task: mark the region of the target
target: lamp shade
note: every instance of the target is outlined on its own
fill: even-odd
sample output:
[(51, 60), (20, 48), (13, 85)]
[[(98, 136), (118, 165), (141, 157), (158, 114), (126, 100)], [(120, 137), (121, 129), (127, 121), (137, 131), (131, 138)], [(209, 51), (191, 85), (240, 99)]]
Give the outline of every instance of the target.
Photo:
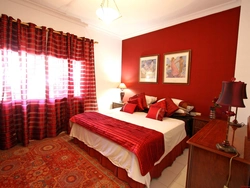
[(247, 84), (244, 83), (243, 90), (243, 99), (247, 99), (246, 86)]
[(116, 19), (119, 18), (120, 15), (118, 14), (120, 13), (115, 10), (111, 8), (104, 8), (106, 7), (97, 9), (96, 13), (98, 17), (102, 20), (107, 23), (110, 23)]
[(118, 87), (118, 88), (122, 89), (122, 90), (127, 88), (125, 84), (124, 83), (120, 83)]
[(100, 8), (97, 9), (96, 13), (99, 18), (100, 19), (106, 23), (108, 24), (117, 19), (121, 17), (120, 11), (119, 10), (116, 4), (115, 0), (103, 0), (101, 4)]
[(246, 97), (246, 84), (243, 82), (224, 81), (223, 81), (222, 84), (222, 90), (220, 95), (219, 98), (216, 103), (222, 105), (230, 106), (235, 107), (245, 107), (243, 100), (244, 97)]

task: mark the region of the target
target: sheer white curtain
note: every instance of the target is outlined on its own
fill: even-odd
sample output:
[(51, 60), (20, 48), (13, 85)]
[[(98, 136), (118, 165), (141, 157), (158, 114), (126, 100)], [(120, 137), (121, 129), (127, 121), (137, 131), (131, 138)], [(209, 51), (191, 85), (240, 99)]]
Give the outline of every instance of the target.
[(45, 99), (45, 55), (40, 55), (28, 54), (25, 52), (20, 52), (20, 53), (4, 49), (0, 49), (0, 58), (1, 62), (0, 71), (2, 76), (0, 78), (0, 92), (2, 95), (2, 101), (18, 100), (27, 99)]

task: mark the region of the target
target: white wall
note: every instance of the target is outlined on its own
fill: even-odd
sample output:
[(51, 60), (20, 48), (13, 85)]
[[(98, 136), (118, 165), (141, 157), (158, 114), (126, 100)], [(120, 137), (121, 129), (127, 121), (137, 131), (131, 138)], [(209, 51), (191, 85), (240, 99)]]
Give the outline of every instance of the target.
[(96, 80), (97, 97), (99, 110), (110, 109), (112, 101), (119, 101), (119, 89), (116, 88), (120, 82), (121, 76), (121, 53), (122, 41), (109, 35), (84, 25), (71, 20), (70, 19), (66, 20), (62, 17), (51, 14), (47, 14), (45, 10), (37, 9), (31, 6), (25, 6), (16, 2), (7, 0), (0, 0), (0, 14), (5, 14), (11, 16), (15, 19), (19, 19), (23, 22), (31, 22), (39, 26), (45, 26), (48, 28), (50, 27), (57, 31), (63, 31), (64, 33), (68, 32), (76, 35), (80, 37), (85, 37), (93, 39), (99, 43), (95, 45), (95, 58)]
[[(240, 23), (239, 28), (238, 42), (237, 49), (236, 65), (235, 72), (235, 77), (237, 81), (242, 81), (246, 83), (247, 85), (247, 91), (248, 99), (244, 99), (245, 108), (239, 108), (238, 110), (238, 114), (237, 119), (239, 123), (244, 122), (242, 123), (247, 124), (247, 119), (250, 115), (250, 50), (249, 52), (250, 46), (250, 1), (248, 0), (242, 0), (241, 3)], [(241, 139), (245, 140), (244, 139), (247, 134), (247, 126), (243, 126), (245, 127), (239, 128), (236, 130), (235, 135), (236, 136), (238, 140), (235, 140), (235, 146), (236, 146), (238, 141)], [(243, 152), (243, 148), (239, 147), (236, 147), (238, 150)], [(232, 117), (231, 120), (233, 119)]]
[(236, 65), (235, 74), (236, 80), (241, 81), (247, 83), (247, 91), (248, 99), (244, 99), (245, 108), (239, 108), (238, 113), (238, 121), (241, 122), (247, 123), (247, 117), (250, 116), (250, 1), (248, 0), (242, 0), (241, 5), (240, 21), (239, 30), (238, 42), (237, 51)]

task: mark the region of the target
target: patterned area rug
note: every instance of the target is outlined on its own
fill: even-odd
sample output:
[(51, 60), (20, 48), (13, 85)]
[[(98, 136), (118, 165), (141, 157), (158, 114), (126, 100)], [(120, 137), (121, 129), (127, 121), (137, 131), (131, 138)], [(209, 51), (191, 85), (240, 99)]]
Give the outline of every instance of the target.
[(0, 150), (0, 187), (16, 188), (20, 187), (39, 188), (47, 187), (45, 188), (68, 188), (66, 187), (75, 188), (129, 188), (128, 184), (118, 179), (108, 170), (102, 166), (100, 164), (97, 160), (91, 157), (83, 150), (76, 145), (66, 133), (63, 133), (55, 138), (48, 138), (38, 141), (31, 141), (28, 147), (25, 147), (18, 145), (8, 150)]

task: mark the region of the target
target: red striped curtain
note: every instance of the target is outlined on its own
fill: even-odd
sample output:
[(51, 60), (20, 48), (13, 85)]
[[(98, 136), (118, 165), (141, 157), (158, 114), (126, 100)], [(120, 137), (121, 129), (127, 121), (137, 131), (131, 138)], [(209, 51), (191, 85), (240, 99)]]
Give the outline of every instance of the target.
[(94, 44), (93, 40), (87, 39), (80, 39), (73, 35), (69, 34), (57, 33), (50, 29), (47, 31), (45, 27), (37, 28), (35, 24), (22, 24), (20, 20), (15, 21), (12, 17), (4, 15), (0, 18), (0, 48), (0, 92), (1, 96), (0, 113), (0, 149), (8, 149), (20, 142), (26, 147), (31, 139), (40, 139), (57, 136), (60, 132), (69, 130), (69, 118), (74, 115), (86, 111), (97, 111), (96, 91), (94, 65)]

